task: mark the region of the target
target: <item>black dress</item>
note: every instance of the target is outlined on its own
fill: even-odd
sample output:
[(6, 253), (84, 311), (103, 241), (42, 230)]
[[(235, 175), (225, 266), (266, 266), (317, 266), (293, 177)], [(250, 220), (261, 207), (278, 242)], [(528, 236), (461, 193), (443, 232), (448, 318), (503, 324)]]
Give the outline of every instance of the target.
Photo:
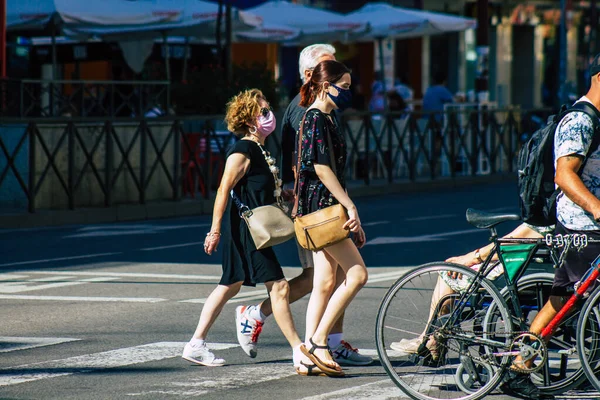
[[(347, 157), (347, 153), (345, 140), (333, 118), (317, 109), (311, 109), (307, 111), (302, 132), (301, 157), (301, 164), (299, 178), (298, 217), (339, 203), (320, 180), (315, 171), (314, 165), (318, 164), (331, 166), (334, 161), (336, 175), (342, 187), (346, 188), (344, 176), (344, 171)], [(330, 139), (332, 144), (334, 160), (331, 160), (331, 155), (329, 147)]]
[[(223, 272), (220, 284), (227, 285), (242, 281), (247, 286), (254, 286), (258, 283), (262, 283), (284, 279), (283, 271), (272, 248), (257, 250), (245, 222), (239, 215), (238, 209), (229, 195), (226, 211), (223, 218), (222, 229)], [(276, 200), (274, 194), (275, 184), (273, 176), (258, 144), (249, 140), (238, 140), (228, 152), (227, 157), (234, 153), (242, 153), (250, 159), (250, 166), (247, 172), (236, 185), (233, 190), (241, 201), (251, 209), (264, 205), (273, 204)]]

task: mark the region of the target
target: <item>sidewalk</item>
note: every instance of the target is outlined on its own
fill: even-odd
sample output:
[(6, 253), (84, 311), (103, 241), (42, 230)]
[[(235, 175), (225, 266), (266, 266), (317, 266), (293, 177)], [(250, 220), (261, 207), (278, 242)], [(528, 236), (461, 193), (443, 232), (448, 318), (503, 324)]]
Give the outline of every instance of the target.
[[(183, 199), (177, 202), (173, 201), (155, 202), (144, 204), (118, 205), (107, 208), (84, 208), (72, 210), (39, 210), (34, 213), (14, 213), (0, 214), (0, 229), (31, 228), (36, 227), (81, 224), (106, 223), (125, 221), (143, 220), (196, 215), (212, 213), (214, 198), (208, 199)], [(372, 181), (368, 187), (363, 181), (354, 181), (348, 182), (348, 191), (352, 197), (359, 197), (378, 196), (393, 193), (409, 193), (433, 191), (446, 191), (465, 186), (507, 182), (516, 182), (516, 174), (499, 174), (501, 175), (448, 178), (439, 179), (434, 181), (428, 180), (413, 182), (400, 182), (388, 183), (383, 180)]]

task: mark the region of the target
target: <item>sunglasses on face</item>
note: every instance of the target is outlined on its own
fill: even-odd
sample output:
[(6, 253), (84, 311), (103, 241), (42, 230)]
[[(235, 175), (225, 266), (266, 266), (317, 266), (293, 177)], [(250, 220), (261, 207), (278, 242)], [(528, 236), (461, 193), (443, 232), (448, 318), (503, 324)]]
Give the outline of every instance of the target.
[(273, 111), (271, 106), (267, 106), (269, 107), (265, 107), (261, 108), (260, 113), (262, 116), (266, 118), (269, 114), (272, 110)]

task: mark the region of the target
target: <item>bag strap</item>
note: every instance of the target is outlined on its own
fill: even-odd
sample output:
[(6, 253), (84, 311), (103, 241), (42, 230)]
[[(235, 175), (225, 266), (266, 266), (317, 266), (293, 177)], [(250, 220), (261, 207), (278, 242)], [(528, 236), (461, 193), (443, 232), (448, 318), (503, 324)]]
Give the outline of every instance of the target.
[(233, 188), (230, 192), (230, 194), (234, 203), (238, 209), (240, 217), (244, 218), (244, 214), (250, 211), (250, 208), (241, 201), (241, 200), (234, 191)]
[(586, 101), (581, 101), (574, 104), (570, 111), (580, 111), (585, 113), (592, 119), (594, 132), (590, 146), (586, 154), (585, 158), (579, 171), (581, 175), (587, 161), (593, 152), (599, 148), (600, 144), (600, 134), (599, 130), (600, 124), (600, 113), (595, 106), (590, 103)]
[[(301, 160), (302, 156), (301, 151), (302, 140), (306, 115), (309, 110), (307, 110), (304, 115), (298, 131), (297, 159), (295, 171), (295, 181), (293, 194), (295, 199), (291, 215), (294, 219), (297, 214), (299, 198), (299, 177), (301, 164)], [(330, 166), (337, 178), (337, 173), (334, 153), (332, 144), (331, 135), (327, 134), (328, 145), (329, 149), (331, 165)]]

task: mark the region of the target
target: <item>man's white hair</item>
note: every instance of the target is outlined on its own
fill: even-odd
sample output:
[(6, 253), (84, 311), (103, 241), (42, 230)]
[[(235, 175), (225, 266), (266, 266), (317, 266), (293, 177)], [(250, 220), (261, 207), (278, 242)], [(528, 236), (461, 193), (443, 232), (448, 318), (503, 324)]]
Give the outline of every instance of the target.
[(325, 55), (333, 55), (336, 53), (336, 49), (332, 45), (326, 44), (314, 44), (304, 48), (301, 52), (299, 58), (299, 72), (303, 83), (305, 83), (305, 71), (314, 69), (318, 63), (319, 58)]

